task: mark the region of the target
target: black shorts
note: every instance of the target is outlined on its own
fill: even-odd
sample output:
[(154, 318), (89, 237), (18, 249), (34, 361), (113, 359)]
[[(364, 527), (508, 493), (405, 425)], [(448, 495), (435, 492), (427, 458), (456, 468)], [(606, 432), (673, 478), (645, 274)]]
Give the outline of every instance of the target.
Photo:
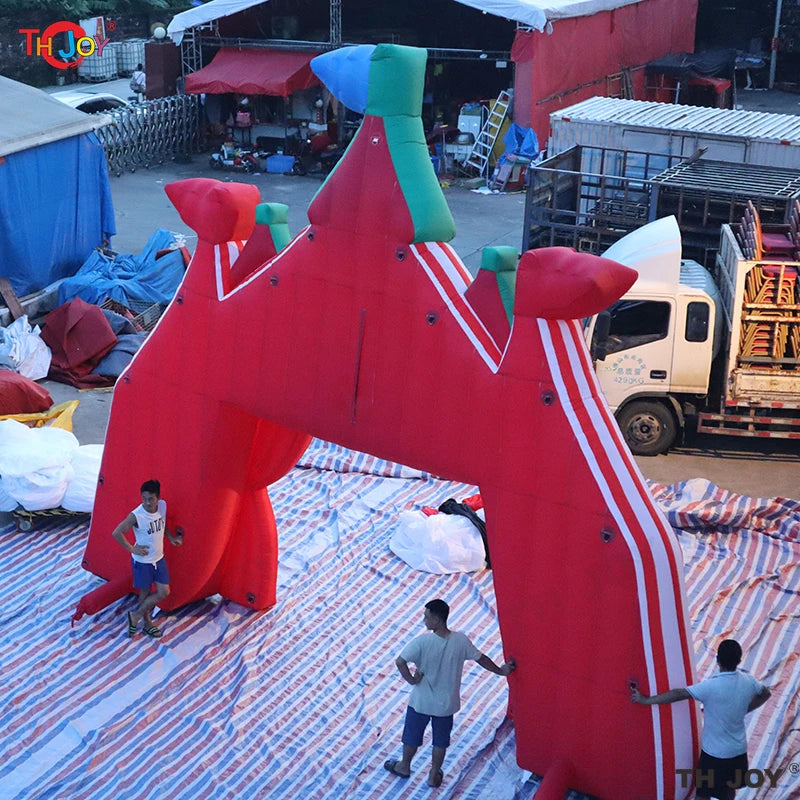
[(730, 758), (718, 758), (701, 751), (695, 774), (696, 798), (726, 798), (731, 790), (741, 788), (743, 778), (748, 769), (748, 759), (746, 753)]

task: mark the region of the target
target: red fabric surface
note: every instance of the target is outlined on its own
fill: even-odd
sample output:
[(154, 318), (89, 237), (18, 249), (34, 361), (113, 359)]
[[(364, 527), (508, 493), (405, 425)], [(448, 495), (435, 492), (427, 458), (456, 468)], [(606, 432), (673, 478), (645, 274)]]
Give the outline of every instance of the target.
[(0, 369), (0, 415), (6, 415), (22, 413), (36, 413), (45, 411), (51, 407), (53, 403), (52, 398), (48, 391), (31, 380), (13, 371), (5, 369)]
[(49, 374), (50, 378), (82, 388), (113, 385), (115, 378), (88, 374), (116, 344), (117, 338), (100, 308), (77, 298), (58, 307), (47, 315), (41, 337), (52, 351), (52, 360)]
[(474, 281), (470, 284), (465, 293), (465, 297), (474, 309), (487, 329), (494, 339), (499, 348), (504, 348), (510, 334), (510, 326), (497, 283), (497, 277), (495, 273), (484, 269), (480, 269)]
[[(624, 67), (636, 67), (673, 52), (693, 52), (697, 0), (643, 0), (643, 2), (590, 16), (553, 21), (553, 34), (517, 31), (512, 49), (512, 60), (516, 63), (515, 79), (514, 114), (516, 123), (534, 128), (542, 147), (546, 143), (549, 132), (549, 113), (594, 96), (607, 94), (605, 77), (619, 72)], [(643, 70), (633, 74), (635, 94), (639, 97), (643, 87)], [(561, 95), (546, 102), (541, 101), (554, 95)]]
[(185, 88), (187, 93), (203, 93), (218, 94), (232, 92), (244, 94), (262, 94), (287, 97), (295, 91), (321, 85), (308, 64), (318, 53), (262, 49), (239, 49), (222, 47), (214, 57), (209, 65), (186, 77)]
[(247, 238), (247, 242), (230, 270), (230, 287), (233, 288), (241, 283), (252, 273), (277, 253), (269, 225), (256, 224), (252, 232)]
[(731, 87), (731, 80), (729, 79), (709, 76), (697, 76), (688, 81), (690, 85), (696, 85), (713, 87), (717, 94), (721, 94)]
[(165, 190), (170, 200), (179, 208), (182, 220), (191, 227), (202, 226), (207, 242), (214, 243), (248, 239), (255, 225), (255, 216), (254, 209), (260, 198), (259, 190), (254, 186), (242, 190), (233, 195), (226, 191), (223, 184), (200, 178), (195, 178), (168, 185)]
[[(336, 167), (337, 182), (326, 181), (312, 200), (308, 212), (309, 221), (314, 225), (326, 226), (333, 230), (349, 231), (354, 225), (359, 232), (374, 232), (385, 240), (394, 239), (401, 242), (411, 242), (414, 236), (414, 226), (409, 209), (404, 200), (388, 148), (375, 146), (373, 142), (385, 143), (386, 135), (382, 118), (367, 115), (348, 149), (348, 158), (341, 160)], [(334, 253), (346, 252), (350, 242), (346, 238), (333, 244)]]

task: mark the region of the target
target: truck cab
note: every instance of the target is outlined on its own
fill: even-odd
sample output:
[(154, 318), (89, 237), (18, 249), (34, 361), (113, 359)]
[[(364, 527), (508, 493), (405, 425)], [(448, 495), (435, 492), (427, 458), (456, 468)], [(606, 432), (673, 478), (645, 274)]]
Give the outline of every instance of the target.
[(630, 448), (634, 454), (652, 455), (667, 451), (683, 426), (685, 410), (703, 401), (709, 392), (711, 367), (722, 342), (722, 321), (719, 292), (709, 272), (695, 261), (682, 260), (680, 232), (674, 217), (668, 217), (645, 226), (629, 234), (606, 251), (603, 256), (637, 270), (639, 277), (629, 291), (605, 312), (606, 319), (599, 323), (601, 315), (584, 320), (585, 335), (595, 361), (595, 368), (600, 386)]

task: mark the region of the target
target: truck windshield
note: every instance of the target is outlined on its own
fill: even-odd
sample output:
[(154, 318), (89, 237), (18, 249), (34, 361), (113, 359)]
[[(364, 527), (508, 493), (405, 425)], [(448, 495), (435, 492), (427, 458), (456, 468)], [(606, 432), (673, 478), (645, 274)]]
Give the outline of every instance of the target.
[(609, 308), (611, 319), (610, 329), (607, 344), (607, 353), (610, 354), (659, 340), (664, 338), (668, 335), (671, 305), (667, 302), (638, 300), (620, 300)]

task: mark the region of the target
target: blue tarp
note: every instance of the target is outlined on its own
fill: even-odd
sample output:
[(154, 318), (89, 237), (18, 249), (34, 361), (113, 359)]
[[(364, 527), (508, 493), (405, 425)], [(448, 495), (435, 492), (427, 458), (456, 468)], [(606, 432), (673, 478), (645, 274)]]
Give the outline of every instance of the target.
[[(519, 160), (520, 157), (534, 161), (537, 157), (539, 152), (538, 141), (536, 134), (532, 129), (522, 127), (512, 122), (509, 128), (503, 139), (506, 149), (505, 153), (497, 160), (500, 165), (510, 160)], [(515, 159), (508, 159), (512, 155), (518, 157)]]
[(92, 251), (116, 233), (113, 206), (104, 150), (95, 133), (87, 133), (7, 155), (0, 167), (0, 273), (9, 278), (12, 288), (20, 296), (39, 290), (56, 280), (74, 273)]
[(59, 286), (58, 299), (59, 305), (78, 297), (89, 303), (100, 305), (108, 297), (138, 311), (143, 306), (158, 303), (165, 305), (171, 300), (184, 275), (185, 267), (182, 253), (177, 250), (164, 255), (156, 261), (156, 253), (173, 245), (175, 240), (172, 232), (159, 228), (152, 235), (139, 255), (119, 254), (113, 259), (97, 251), (93, 252), (73, 277), (68, 278)]

